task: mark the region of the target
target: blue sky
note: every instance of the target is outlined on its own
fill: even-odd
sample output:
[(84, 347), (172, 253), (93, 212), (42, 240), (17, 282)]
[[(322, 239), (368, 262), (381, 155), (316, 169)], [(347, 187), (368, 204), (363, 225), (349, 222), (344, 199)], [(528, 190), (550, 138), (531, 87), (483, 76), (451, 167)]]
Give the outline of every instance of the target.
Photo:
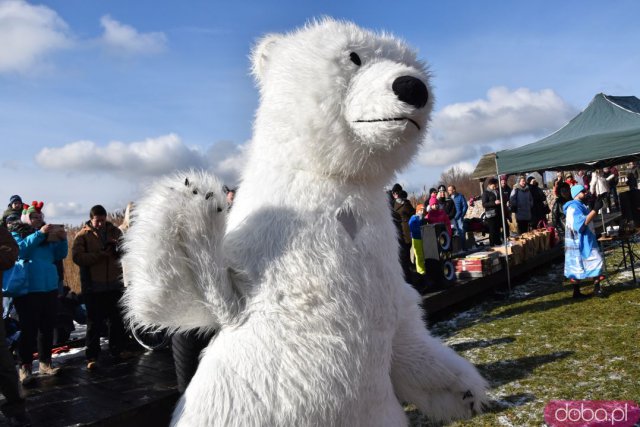
[(436, 107), (431, 133), (418, 157), (397, 179), (414, 192), (435, 183), (443, 170), (453, 165), (471, 169), (481, 153), (531, 142), (558, 129), (587, 105), (596, 93), (639, 96), (640, 1), (539, 1), (533, 2), (423, 1), (390, 2), (352, 1), (305, 1), (261, 2), (74, 0), (35, 2), (0, 0), (0, 138), (4, 150), (0, 163), (0, 201), (16, 193), (28, 200), (44, 200), (48, 221), (76, 224), (87, 217), (90, 206), (101, 203), (109, 210), (120, 209), (137, 198), (147, 182), (176, 168), (207, 167), (233, 185), (243, 162), (243, 148), (251, 138), (251, 125), (258, 98), (249, 70), (248, 54), (255, 40), (265, 33), (289, 31), (322, 14), (350, 20), (364, 27), (392, 32), (418, 49), (420, 57), (429, 63), (434, 76)]

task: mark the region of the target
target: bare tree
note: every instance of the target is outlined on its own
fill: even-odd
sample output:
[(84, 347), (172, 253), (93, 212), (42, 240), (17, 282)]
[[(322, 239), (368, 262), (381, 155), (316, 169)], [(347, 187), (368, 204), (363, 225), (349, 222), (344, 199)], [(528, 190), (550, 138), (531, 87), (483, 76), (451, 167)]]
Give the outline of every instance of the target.
[(456, 166), (453, 166), (445, 171), (440, 175), (440, 180), (436, 186), (442, 184), (446, 186), (453, 185), (456, 187), (457, 192), (467, 197), (478, 195), (479, 191), (479, 186), (478, 181), (472, 179), (471, 174)]

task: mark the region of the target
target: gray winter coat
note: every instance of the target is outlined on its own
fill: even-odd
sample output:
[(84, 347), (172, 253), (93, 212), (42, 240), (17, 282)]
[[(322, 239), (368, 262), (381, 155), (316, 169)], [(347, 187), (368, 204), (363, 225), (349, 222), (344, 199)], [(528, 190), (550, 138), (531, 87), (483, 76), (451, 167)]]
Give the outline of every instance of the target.
[(532, 214), (533, 198), (528, 185), (523, 188), (518, 185), (516, 185), (512, 191), (510, 197), (510, 210), (516, 214), (516, 220), (521, 221), (530, 221), (532, 218)]

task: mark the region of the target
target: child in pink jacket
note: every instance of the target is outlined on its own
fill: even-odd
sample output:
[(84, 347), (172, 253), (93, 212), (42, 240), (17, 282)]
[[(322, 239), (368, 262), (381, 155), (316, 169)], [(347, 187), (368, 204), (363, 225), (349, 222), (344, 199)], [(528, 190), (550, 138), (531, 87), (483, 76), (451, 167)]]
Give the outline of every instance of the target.
[(440, 223), (445, 224), (448, 233), (451, 238), (452, 230), (451, 223), (447, 215), (441, 207), (436, 197), (431, 197), (429, 200), (430, 209), (425, 218), (427, 223), (431, 224)]

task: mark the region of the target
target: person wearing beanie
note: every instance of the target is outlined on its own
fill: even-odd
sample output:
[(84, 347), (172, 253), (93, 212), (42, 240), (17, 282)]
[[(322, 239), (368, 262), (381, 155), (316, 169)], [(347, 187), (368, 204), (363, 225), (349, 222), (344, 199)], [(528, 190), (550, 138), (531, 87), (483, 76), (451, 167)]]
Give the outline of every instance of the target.
[[(401, 185), (399, 183), (395, 183), (391, 189), (387, 190), (387, 194), (391, 209), (392, 209), (393, 212), (395, 202), (401, 190), (402, 191), (403, 190)], [(398, 222), (398, 218), (393, 213), (394, 222)]]
[(603, 205), (602, 199), (597, 199), (592, 210), (584, 204), (586, 190), (582, 185), (576, 184), (570, 190), (572, 199), (564, 204), (563, 208), (566, 219), (565, 246), (565, 259), (564, 274), (566, 278), (570, 280), (573, 286), (573, 298), (581, 298), (585, 296), (580, 291), (578, 280), (593, 279), (594, 289), (594, 295), (601, 297), (605, 296), (599, 283), (604, 279), (603, 273), (603, 259), (600, 252), (595, 232), (593, 220)]
[(437, 194), (438, 192), (436, 188), (430, 188), (428, 194), (426, 195), (424, 203), (427, 214), (430, 211), (431, 207), (430, 199), (433, 197), (433, 198), (437, 198)]
[(452, 235), (452, 230), (451, 223), (448, 216), (445, 211), (440, 208), (440, 204), (438, 199), (434, 196), (429, 199), (430, 209), (426, 216), (426, 222), (430, 224), (441, 223), (445, 225), (450, 238)]
[(30, 205), (25, 205), (22, 216), (22, 221), (11, 222), (10, 230), (19, 247), (19, 257), (29, 264), (27, 285), (27, 294), (14, 298), (14, 304), (20, 319), (21, 334), (18, 346), (19, 378), (23, 385), (31, 384), (34, 379), (32, 371), (33, 353), (38, 353), (40, 375), (55, 375), (59, 369), (52, 366), (51, 351), (53, 343), (53, 334), (57, 312), (59, 275), (56, 263), (62, 261), (66, 256), (69, 249), (65, 230), (45, 223), (42, 211), (43, 202), (34, 202)]
[(411, 248), (415, 266), (416, 274), (411, 282), (412, 286), (421, 294), (424, 292), (426, 284), (425, 281), (426, 275), (425, 261), (421, 229), (424, 222), (425, 206), (419, 203), (416, 207), (415, 214), (410, 218), (409, 223), (411, 238)]
[[(39, 201), (33, 201), (31, 205), (23, 205), (22, 215), (21, 216), (21, 220), (23, 223), (33, 225), (32, 220), (40, 221), (44, 221), (44, 216), (42, 213), (42, 209), (44, 204), (42, 201), (38, 202)], [(36, 214), (35, 217), (31, 215)]]
[(6, 227), (7, 225), (6, 218), (12, 214), (16, 214), (21, 215), (23, 207), (23, 201), (19, 195), (14, 195), (10, 197), (9, 203), (7, 208), (4, 212), (2, 218), (2, 226)]

